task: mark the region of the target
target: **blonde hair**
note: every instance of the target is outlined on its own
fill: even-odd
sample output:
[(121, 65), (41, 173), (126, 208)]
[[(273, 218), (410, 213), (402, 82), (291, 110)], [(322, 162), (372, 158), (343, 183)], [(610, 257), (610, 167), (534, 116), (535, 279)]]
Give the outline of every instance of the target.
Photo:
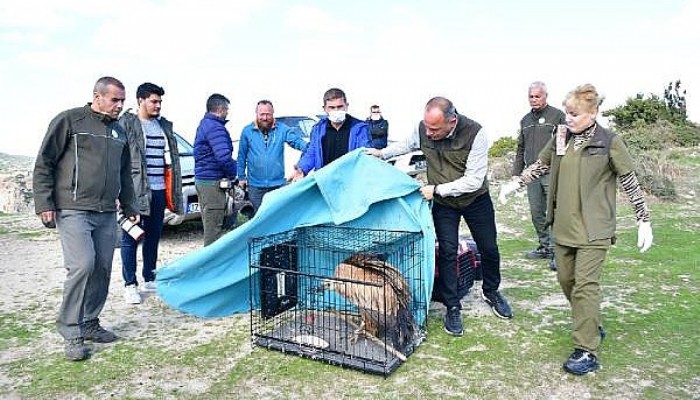
[(596, 111), (603, 101), (605, 97), (600, 95), (592, 84), (583, 84), (568, 92), (564, 99), (563, 104), (566, 107), (571, 107), (584, 110), (588, 112), (592, 112)]

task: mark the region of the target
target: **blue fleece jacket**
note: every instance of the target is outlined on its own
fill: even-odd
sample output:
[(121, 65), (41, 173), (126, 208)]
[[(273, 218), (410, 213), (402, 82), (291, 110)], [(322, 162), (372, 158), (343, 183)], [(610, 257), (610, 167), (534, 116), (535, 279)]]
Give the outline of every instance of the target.
[(284, 147), (285, 143), (302, 152), (307, 148), (307, 144), (296, 131), (284, 124), (276, 123), (268, 133), (267, 140), (255, 123), (251, 123), (242, 130), (239, 145), (237, 164), (239, 180), (247, 180), (249, 185), (254, 187), (267, 188), (281, 186), (287, 182), (285, 178)]
[[(297, 165), (306, 175), (312, 170), (317, 170), (323, 167), (322, 139), (325, 135), (328, 122), (328, 118), (322, 118), (319, 122), (314, 125), (310, 137), (310, 142), (308, 148), (302, 155)], [(350, 124), (350, 134), (348, 146), (348, 153), (358, 148), (365, 147), (371, 147), (371, 141), (368, 124), (347, 114), (345, 122)]]
[(195, 179), (200, 180), (217, 180), (225, 177), (234, 180), (236, 177), (236, 162), (232, 157), (233, 147), (231, 137), (225, 126), (228, 121), (208, 112), (201, 121), (197, 129), (194, 144), (195, 174)]

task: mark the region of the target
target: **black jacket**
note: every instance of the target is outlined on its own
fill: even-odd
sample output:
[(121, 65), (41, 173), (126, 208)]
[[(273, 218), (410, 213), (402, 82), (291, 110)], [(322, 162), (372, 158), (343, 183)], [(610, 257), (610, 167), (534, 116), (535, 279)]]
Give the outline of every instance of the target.
[(536, 161), (540, 152), (552, 137), (558, 125), (565, 123), (565, 117), (562, 111), (554, 107), (548, 105), (541, 110), (530, 112), (523, 117), (520, 123), (520, 130), (518, 138), (518, 145), (512, 173), (512, 176), (519, 176), (525, 168)]
[(89, 104), (83, 107), (71, 109), (60, 113), (51, 121), (37, 156), (33, 176), (33, 185), (35, 208), (36, 213), (66, 209), (71, 210), (106, 212), (113, 212), (117, 210), (116, 203), (117, 197), (126, 216), (133, 216), (138, 213), (134, 205), (134, 191), (130, 171), (130, 156), (126, 133), (118, 123), (107, 115), (94, 112)]

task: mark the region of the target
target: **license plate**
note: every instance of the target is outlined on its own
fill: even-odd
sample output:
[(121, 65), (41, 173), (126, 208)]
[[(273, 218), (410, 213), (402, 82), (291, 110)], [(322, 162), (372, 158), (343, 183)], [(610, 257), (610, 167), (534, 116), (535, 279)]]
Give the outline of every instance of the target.
[(200, 212), (200, 207), (199, 203), (190, 203), (188, 206), (188, 213), (193, 213)]

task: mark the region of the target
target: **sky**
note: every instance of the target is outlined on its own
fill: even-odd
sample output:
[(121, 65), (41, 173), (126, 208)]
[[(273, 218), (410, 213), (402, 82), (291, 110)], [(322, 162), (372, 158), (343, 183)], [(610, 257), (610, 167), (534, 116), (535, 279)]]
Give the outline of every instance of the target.
[(450, 98), (459, 112), (479, 122), (488, 131), (490, 140), (517, 134), (519, 120), (529, 111), (526, 92), (531, 81), (545, 81), (549, 90), (549, 103), (559, 108), (566, 92), (583, 83), (593, 83), (606, 98), (600, 110), (617, 107), (639, 92), (661, 94), (668, 82), (680, 79), (687, 94), (689, 119), (700, 123), (700, 0), (499, 1), (495, 0), (314, 1), (268, 0), (223, 1), (203, 0), (123, 0), (116, 2), (72, 0), (10, 0), (0, 4), (0, 153), (35, 156), (51, 119), (65, 109), (81, 106), (92, 100), (93, 85), (100, 76), (114, 76), (126, 84), (126, 107), (136, 107), (135, 88), (144, 81), (164, 86), (162, 115), (174, 122), (174, 130), (191, 141), (211, 93), (222, 93), (231, 100), (228, 128), (234, 138), (254, 117), (255, 104), (262, 99), (272, 100), (277, 116), (321, 113), (323, 92), (334, 86), (345, 90), (351, 115), (365, 120), (372, 104), (379, 104), (390, 123), (389, 137), (397, 140), (409, 134), (421, 117), (425, 102), (435, 95)]

